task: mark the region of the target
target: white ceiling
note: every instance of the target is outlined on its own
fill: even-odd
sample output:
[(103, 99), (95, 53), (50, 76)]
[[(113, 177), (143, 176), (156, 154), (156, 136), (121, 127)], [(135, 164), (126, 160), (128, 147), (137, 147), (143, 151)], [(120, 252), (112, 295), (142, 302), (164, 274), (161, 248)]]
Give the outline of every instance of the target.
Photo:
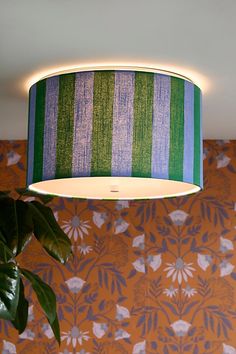
[[(181, 68), (184, 74), (193, 71), (193, 79), (203, 85), (203, 116), (204, 138), (236, 139), (236, 47), (235, 43), (236, 33), (236, 0), (39, 0), (0, 0), (0, 139), (22, 139), (27, 137), (27, 94), (25, 90), (25, 82), (34, 74), (44, 69), (72, 64), (77, 65), (112, 63), (130, 63), (160, 67), (166, 66)], [(201, 74), (203, 78), (198, 79), (197, 73)]]

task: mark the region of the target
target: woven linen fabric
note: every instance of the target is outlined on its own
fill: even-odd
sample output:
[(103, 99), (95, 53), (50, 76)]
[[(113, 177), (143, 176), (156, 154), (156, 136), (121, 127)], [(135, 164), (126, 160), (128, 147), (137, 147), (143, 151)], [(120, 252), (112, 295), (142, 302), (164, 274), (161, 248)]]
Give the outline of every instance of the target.
[(27, 184), (57, 178), (93, 176), (111, 176), (161, 178), (191, 183), (202, 187), (201, 93), (199, 88), (191, 82), (177, 77), (147, 72), (115, 70), (117, 71), (91, 71), (65, 74), (48, 78), (40, 81), (32, 86), (30, 92), (29, 117), (28, 168)]

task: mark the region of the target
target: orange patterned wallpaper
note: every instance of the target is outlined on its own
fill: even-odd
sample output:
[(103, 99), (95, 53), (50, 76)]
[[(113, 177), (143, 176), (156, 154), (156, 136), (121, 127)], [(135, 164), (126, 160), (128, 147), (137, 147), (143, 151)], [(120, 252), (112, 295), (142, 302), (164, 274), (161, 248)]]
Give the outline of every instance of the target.
[[(62, 337), (62, 343), (60, 349), (56, 344), (51, 331), (28, 285), (27, 296), (31, 303), (27, 330), (19, 337), (11, 325), (5, 322), (0, 322), (0, 345), (3, 354), (19, 353), (50, 354), (168, 354), (177, 353), (210, 354), (236, 354), (236, 338), (235, 334), (236, 322), (236, 257), (235, 253), (236, 241), (236, 141), (220, 141), (205, 141), (204, 155), (205, 191), (190, 197), (164, 200), (139, 202), (119, 202), (81, 201), (69, 199), (54, 198), (51, 205), (60, 224), (72, 240), (75, 257), (64, 267), (46, 256), (35, 240), (28, 248), (24, 257), (19, 258), (19, 263), (39, 274), (51, 285), (57, 294), (58, 306)], [(1, 141), (0, 146), (0, 189), (5, 190), (23, 186), (25, 182), (25, 159), (26, 143), (21, 141)]]

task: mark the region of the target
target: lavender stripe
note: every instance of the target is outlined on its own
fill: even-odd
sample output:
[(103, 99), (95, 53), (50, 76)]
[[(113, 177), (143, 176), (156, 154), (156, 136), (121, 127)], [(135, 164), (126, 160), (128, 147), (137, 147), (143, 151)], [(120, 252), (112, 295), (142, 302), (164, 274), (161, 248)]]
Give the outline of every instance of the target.
[(59, 86), (59, 77), (55, 76), (47, 79), (46, 84), (45, 112), (44, 138), (43, 155), (43, 180), (52, 179), (55, 177), (56, 167), (56, 153), (57, 131), (58, 104)]
[(186, 80), (185, 83), (184, 106), (184, 161), (183, 180), (186, 182), (193, 183), (194, 156), (194, 85)]
[(153, 109), (153, 127), (152, 150), (152, 177), (156, 178), (167, 179), (169, 178), (169, 156), (170, 134), (170, 77), (158, 74), (154, 74), (154, 86)]
[(134, 94), (135, 72), (124, 72), (120, 71), (115, 73), (114, 101), (113, 108), (113, 123), (112, 146), (112, 176), (131, 176), (132, 170), (132, 152), (133, 130), (133, 106)]
[(27, 185), (29, 186), (33, 181), (33, 176), (34, 156), (34, 144), (35, 124), (35, 118), (36, 98), (36, 84), (31, 87), (30, 94), (29, 115), (28, 139), (28, 161), (27, 166), (28, 164), (27, 171)]
[(75, 99), (74, 126), (73, 152), (72, 165), (72, 177), (86, 176), (90, 176), (91, 162), (91, 155), (92, 151), (91, 147), (92, 135), (93, 111), (93, 96), (94, 74), (93, 72), (82, 72), (76, 74), (75, 85)]

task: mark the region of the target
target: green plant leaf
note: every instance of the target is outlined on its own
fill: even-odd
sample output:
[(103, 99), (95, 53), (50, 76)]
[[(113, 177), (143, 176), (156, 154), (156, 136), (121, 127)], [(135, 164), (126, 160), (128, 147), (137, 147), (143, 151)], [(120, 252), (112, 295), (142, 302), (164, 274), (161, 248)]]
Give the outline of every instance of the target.
[(39, 276), (25, 269), (20, 268), (21, 271), (24, 276), (29, 280), (41, 306), (44, 311), (46, 316), (48, 319), (50, 324), (54, 322), (56, 317), (56, 298), (55, 294), (49, 285), (45, 283), (41, 280)]
[(53, 197), (49, 195), (45, 195), (34, 192), (29, 190), (30, 189), (24, 188), (15, 188), (16, 192), (22, 197), (27, 196), (35, 197), (39, 199), (40, 199), (43, 204), (46, 204), (53, 200)]
[(12, 252), (5, 243), (6, 242), (1, 241), (1, 236), (0, 239), (0, 262), (6, 263), (13, 259), (14, 257), (14, 256)]
[(6, 240), (2, 232), (1, 231), (0, 229), (0, 240), (6, 244)]
[(21, 252), (25, 247), (30, 240), (32, 235), (33, 227), (33, 223), (31, 214), (30, 209), (27, 203), (20, 200), (15, 200), (11, 198), (8, 197), (4, 198), (0, 198), (0, 229), (1, 233), (5, 239), (7, 245), (12, 251), (15, 256)]
[(48, 318), (48, 321), (49, 323), (56, 339), (59, 345), (60, 345), (61, 341), (60, 334), (60, 328), (58, 318), (56, 314), (55, 320), (51, 323), (50, 322)]
[(18, 330), (19, 334), (21, 334), (25, 329), (27, 325), (28, 315), (28, 308), (29, 304), (24, 295), (24, 286), (22, 280), (23, 279), (20, 279), (20, 283), (19, 298), (18, 305), (16, 313), (15, 320), (11, 321), (14, 327)]
[(17, 266), (13, 262), (5, 264), (0, 264), (0, 318), (7, 320), (14, 320), (16, 315), (19, 297), (20, 279), (19, 270)]
[(62, 263), (66, 262), (72, 253), (71, 246), (71, 242), (67, 235), (63, 231), (58, 224), (55, 218), (51, 209), (40, 203), (36, 201), (28, 202), (32, 211), (32, 214), (34, 226), (34, 233), (36, 237), (48, 253), (53, 257)]
[(51, 327), (53, 332), (56, 339), (60, 346), (61, 339), (60, 338), (60, 328), (56, 311), (56, 298), (55, 294), (49, 285), (43, 282), (40, 278), (40, 277), (33, 273), (25, 269), (20, 268), (22, 269), (20, 269), (23, 275), (30, 281), (34, 291), (35, 291), (37, 297), (40, 304)]
[(8, 197), (8, 193), (9, 195), (10, 191), (0, 191), (0, 199), (3, 198), (4, 198)]

